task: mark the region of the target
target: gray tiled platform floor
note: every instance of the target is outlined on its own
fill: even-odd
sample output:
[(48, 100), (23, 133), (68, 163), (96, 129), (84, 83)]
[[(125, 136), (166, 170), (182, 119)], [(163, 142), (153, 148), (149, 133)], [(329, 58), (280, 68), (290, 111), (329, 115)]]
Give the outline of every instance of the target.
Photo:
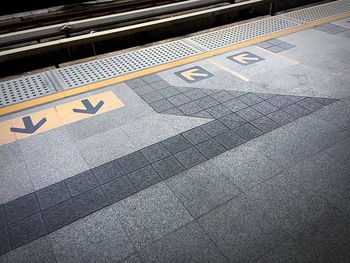
[[(333, 262), (348, 263), (350, 256), (350, 108), (349, 39), (344, 33), (332, 34), (313, 29), (278, 38), (281, 42), (272, 41), (272, 45), (285, 47), (277, 52), (300, 63), (295, 64), (265, 51), (254, 46), (212, 58), (215, 61), (249, 78), (250, 82), (245, 82), (205, 60), (103, 89), (112, 91), (124, 102), (125, 107), (10, 144), (0, 146), (0, 203), (0, 262), (249, 262)], [(172, 73), (198, 64), (213, 73), (214, 77), (192, 84), (185, 84)], [(261, 62), (243, 69), (229, 61), (225, 57), (246, 50), (266, 58)], [(347, 28), (346, 21), (333, 22)], [(270, 94), (304, 96), (300, 97), (274, 96)], [(36, 200), (31, 193), (39, 189)], [(12, 243), (16, 248), (6, 253)], [(12, 222), (10, 232), (6, 224)], [(24, 112), (2, 118), (18, 116)], [(331, 98), (340, 100), (326, 100), (322, 98)]]

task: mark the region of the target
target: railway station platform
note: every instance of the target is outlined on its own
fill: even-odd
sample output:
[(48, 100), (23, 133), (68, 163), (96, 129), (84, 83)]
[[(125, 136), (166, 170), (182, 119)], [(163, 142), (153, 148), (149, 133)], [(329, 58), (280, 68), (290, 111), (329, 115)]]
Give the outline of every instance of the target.
[(1, 82), (0, 90), (0, 262), (283, 262), (350, 262), (350, 1), (342, 0), (263, 18), (112, 56)]

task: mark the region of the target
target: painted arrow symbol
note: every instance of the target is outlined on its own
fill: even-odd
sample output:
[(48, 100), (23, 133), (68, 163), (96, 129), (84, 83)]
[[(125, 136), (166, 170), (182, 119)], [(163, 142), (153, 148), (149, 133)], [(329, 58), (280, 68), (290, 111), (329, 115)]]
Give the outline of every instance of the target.
[(47, 120), (46, 118), (42, 118), (36, 125), (34, 125), (30, 116), (27, 116), (22, 118), (24, 125), (25, 128), (11, 128), (9, 129), (13, 132), (20, 133), (32, 134), (36, 132)]
[(202, 77), (206, 77), (209, 75), (205, 73), (197, 73), (195, 72), (201, 69), (195, 68), (193, 69), (191, 69), (187, 71), (181, 73), (181, 75), (185, 77), (186, 79), (193, 81), (196, 79), (192, 77), (196, 76)]
[(100, 108), (104, 105), (104, 101), (101, 100), (96, 106), (93, 106), (89, 100), (87, 99), (85, 99), (81, 101), (84, 106), (85, 106), (85, 109), (73, 109), (73, 111), (77, 113), (94, 114), (98, 112)]
[(243, 64), (247, 64), (249, 60), (250, 61), (257, 61), (260, 59), (256, 57), (249, 57), (250, 54), (244, 53), (239, 55), (238, 55), (233, 58), (235, 60)]

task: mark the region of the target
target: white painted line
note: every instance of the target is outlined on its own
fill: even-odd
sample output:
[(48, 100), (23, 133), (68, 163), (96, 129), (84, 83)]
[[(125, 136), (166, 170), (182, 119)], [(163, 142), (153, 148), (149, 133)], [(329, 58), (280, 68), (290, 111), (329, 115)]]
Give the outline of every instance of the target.
[(239, 73), (228, 68), (210, 59), (206, 60), (208, 61), (216, 66), (221, 69), (245, 81), (251, 81), (246, 77), (244, 76)]

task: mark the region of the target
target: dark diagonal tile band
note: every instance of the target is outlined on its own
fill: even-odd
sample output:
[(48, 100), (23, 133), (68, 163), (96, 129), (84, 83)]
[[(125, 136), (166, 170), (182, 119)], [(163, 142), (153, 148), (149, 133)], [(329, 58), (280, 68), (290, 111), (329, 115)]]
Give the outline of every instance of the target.
[(63, 227), (107, 206), (117, 202), (137, 192), (216, 156), (241, 144), (334, 102), (334, 99), (280, 95), (182, 87), (174, 87), (155, 75), (151, 75), (141, 79), (135, 79), (127, 82), (127, 85), (158, 113), (209, 118), (214, 119), (207, 123), (97, 167), (0, 206), (0, 254), (3, 254)]

